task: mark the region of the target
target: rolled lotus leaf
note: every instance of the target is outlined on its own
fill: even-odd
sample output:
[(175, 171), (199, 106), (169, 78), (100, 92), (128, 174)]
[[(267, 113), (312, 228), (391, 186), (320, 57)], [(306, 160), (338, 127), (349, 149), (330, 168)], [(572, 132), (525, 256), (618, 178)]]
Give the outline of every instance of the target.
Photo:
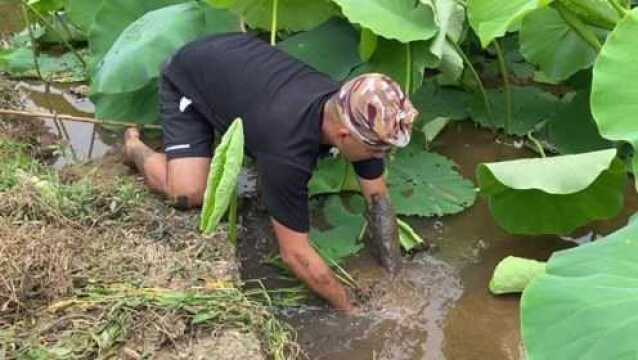
[(499, 263), (496, 267), (489, 285), (490, 292), (497, 295), (511, 293), (521, 293), (533, 279), (545, 272), (546, 263), (538, 261), (512, 256), (508, 256)]
[(244, 137), (242, 120), (238, 117), (231, 125), (223, 136), (220, 143), (216, 149), (211, 164), (202, 209), (200, 223), (200, 231), (207, 235), (214, 232), (222, 217), (228, 210), (232, 197), (235, 193), (239, 175), (242, 166), (244, 155)]

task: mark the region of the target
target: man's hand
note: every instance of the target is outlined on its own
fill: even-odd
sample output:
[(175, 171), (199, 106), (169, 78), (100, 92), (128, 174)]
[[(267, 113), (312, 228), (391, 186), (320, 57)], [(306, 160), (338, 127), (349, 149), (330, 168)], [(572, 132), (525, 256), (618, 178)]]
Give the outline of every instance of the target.
[(345, 289), (336, 279), (332, 271), (312, 247), (309, 241), (309, 237), (307, 233), (300, 233), (292, 230), (273, 219), (273, 225), (275, 234), (278, 240), (280, 253), (283, 261), (293, 272), (294, 274), (315, 292), (333, 305), (336, 309), (351, 313), (354, 309)]

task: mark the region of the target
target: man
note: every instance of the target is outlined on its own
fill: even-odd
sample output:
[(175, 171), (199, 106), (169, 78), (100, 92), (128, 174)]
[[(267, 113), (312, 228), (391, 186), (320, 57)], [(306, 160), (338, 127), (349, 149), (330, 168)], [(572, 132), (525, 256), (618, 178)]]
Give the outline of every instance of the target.
[(409, 142), (412, 123), (418, 113), (396, 83), (389, 78), (379, 74), (362, 75), (341, 86), (323, 74), (249, 34), (233, 33), (204, 38), (188, 44), (167, 61), (160, 82), (160, 110), (164, 139), (164, 153), (154, 152), (143, 143), (135, 129), (129, 129), (125, 134), (125, 157), (143, 174), (150, 188), (167, 195), (180, 209), (201, 206), (211, 159), (214, 133), (222, 135), (236, 117), (243, 118), (247, 153), (255, 159), (262, 186), (262, 197), (270, 213), (283, 262), (308, 286), (338, 309), (350, 312), (352, 307), (345, 290), (309, 242), (308, 184), (318, 157), (334, 145), (353, 164), (359, 179), (363, 195), (369, 202), (373, 199), (387, 199), (387, 188), (383, 178), (385, 153), (393, 146), (405, 146)]

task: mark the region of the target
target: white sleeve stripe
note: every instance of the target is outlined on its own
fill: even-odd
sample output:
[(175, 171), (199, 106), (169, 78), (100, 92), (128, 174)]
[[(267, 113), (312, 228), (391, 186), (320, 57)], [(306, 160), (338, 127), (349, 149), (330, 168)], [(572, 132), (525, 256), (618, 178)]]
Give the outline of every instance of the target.
[(166, 148), (165, 147), (165, 152), (173, 151), (174, 150), (184, 149), (188, 149), (192, 146), (189, 144), (183, 144), (179, 145), (176, 145), (170, 146)]

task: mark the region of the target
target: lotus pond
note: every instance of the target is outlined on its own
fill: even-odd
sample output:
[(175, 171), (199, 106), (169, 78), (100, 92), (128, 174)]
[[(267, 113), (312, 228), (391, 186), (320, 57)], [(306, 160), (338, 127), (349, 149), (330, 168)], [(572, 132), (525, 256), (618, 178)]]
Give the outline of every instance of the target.
[[(638, 312), (638, 224), (632, 218), (638, 207), (634, 177), (638, 136), (635, 43), (638, 33), (638, 14), (631, 0), (550, 1), (457, 0), (315, 0), (102, 1), (60, 0), (0, 0), (0, 80), (6, 82), (1, 109), (62, 114), (149, 125), (157, 123), (157, 81), (159, 66), (170, 53), (192, 39), (209, 34), (236, 31), (254, 31), (265, 40), (340, 81), (365, 72), (384, 72), (402, 84), (421, 113), (410, 146), (391, 155), (386, 176), (399, 218), (405, 265), (398, 277), (390, 280), (370, 258), (359, 238), (363, 228), (362, 203), (351, 167), (339, 157), (321, 160), (310, 184), (314, 246), (362, 301), (363, 315), (350, 317), (334, 313), (291, 278), (277, 257), (272, 234), (249, 161), (239, 175), (242, 136), (239, 124), (221, 140), (222, 153), (236, 164), (220, 163), (225, 181), (237, 184), (238, 192), (209, 184), (218, 206), (204, 209), (205, 236), (198, 231), (199, 213), (187, 214), (183, 232), (161, 225), (161, 216), (172, 214), (168, 208), (148, 218), (157, 229), (133, 242), (167, 247), (163, 258), (180, 259), (170, 270), (172, 281), (156, 281), (139, 269), (108, 271), (80, 256), (68, 262), (73, 281), (50, 292), (51, 282), (26, 282), (3, 276), (4, 284), (27, 286), (29, 291), (5, 287), (12, 296), (0, 298), (0, 358), (74, 358), (160, 356), (145, 345), (143, 326), (125, 331), (133, 319), (176, 316), (185, 324), (182, 332), (168, 334), (164, 324), (159, 345), (169, 358), (219, 352), (219, 330), (229, 328), (256, 335), (242, 346), (272, 358), (353, 359), (625, 359), (637, 355)], [(118, 128), (46, 118), (34, 120), (0, 113), (1, 141), (16, 149), (27, 143), (39, 166), (26, 159), (0, 172), (0, 193), (10, 200), (0, 213), (9, 230), (1, 239), (6, 244), (27, 226), (42, 232), (53, 226), (61, 236), (93, 231), (102, 217), (90, 224), (91, 212), (104, 211), (113, 228), (128, 229), (131, 201), (141, 186), (133, 173), (125, 171), (98, 176), (133, 181), (102, 194), (90, 182), (77, 189), (73, 184), (85, 175), (66, 176), (80, 166), (88, 178), (117, 161)], [(517, 294), (493, 295), (488, 288), (496, 264), (511, 255), (547, 262), (535, 277), (522, 268), (505, 282), (528, 278)], [(91, 317), (95, 342), (69, 342), (66, 335), (85, 329), (85, 323), (65, 319)], [(211, 265), (220, 261), (238, 263), (230, 279), (212, 276)], [(46, 313), (61, 325), (32, 333), (27, 329)], [(122, 248), (105, 247), (106, 258), (120, 259)], [(220, 242), (234, 250), (222, 254), (208, 251)], [(242, 304), (239, 319), (228, 305), (229, 298)], [(212, 300), (211, 294), (230, 285), (234, 290)], [(106, 304), (96, 310), (85, 307), (87, 300)], [(0, 252), (27, 257), (2, 246)], [(237, 224), (237, 247), (230, 244)], [(145, 201), (162, 201), (148, 193)], [(179, 237), (191, 252), (183, 253)], [(24, 126), (37, 120), (42, 127)], [(17, 189), (27, 189), (20, 200)], [(105, 198), (115, 205), (101, 206)]]

